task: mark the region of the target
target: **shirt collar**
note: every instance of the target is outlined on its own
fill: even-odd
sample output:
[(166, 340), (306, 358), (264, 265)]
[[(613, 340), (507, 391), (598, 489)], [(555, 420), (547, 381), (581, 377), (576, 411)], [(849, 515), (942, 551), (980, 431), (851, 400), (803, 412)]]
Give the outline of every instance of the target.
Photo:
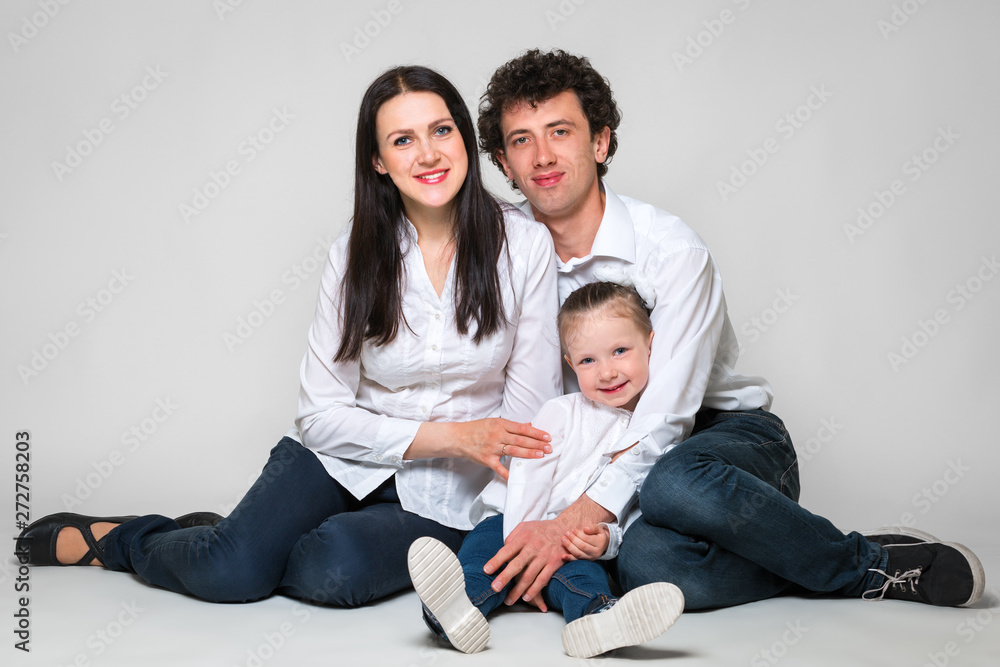
[[(633, 223), (627, 207), (602, 178), (601, 186), (605, 194), (605, 207), (603, 217), (588, 257), (571, 260), (568, 264), (575, 264), (592, 257), (610, 257), (620, 259), (629, 263), (636, 263), (636, 254)], [(529, 217), (534, 218), (530, 203), (526, 199), (516, 206)]]

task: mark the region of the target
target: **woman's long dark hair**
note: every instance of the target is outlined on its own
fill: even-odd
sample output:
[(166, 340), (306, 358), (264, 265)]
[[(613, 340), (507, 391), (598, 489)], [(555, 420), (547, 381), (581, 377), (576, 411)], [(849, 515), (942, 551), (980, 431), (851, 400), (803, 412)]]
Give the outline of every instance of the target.
[(401, 196), (389, 176), (375, 172), (373, 161), (378, 155), (376, 116), (382, 104), (405, 92), (432, 92), (443, 99), (462, 137), (468, 159), (468, 173), (455, 198), (454, 224), (457, 289), (454, 296), (458, 331), (465, 336), (475, 320), (476, 330), (473, 340), (478, 343), (507, 325), (501, 293), (498, 265), (505, 238), (505, 226), (501, 209), (482, 184), (474, 126), (466, 104), (455, 87), (439, 73), (421, 66), (401, 66), (386, 71), (370, 85), (363, 98), (358, 115), (355, 174), (355, 206), (348, 247), (347, 266), (342, 287), (342, 340), (333, 361), (351, 361), (359, 358), (363, 344), (368, 340), (377, 346), (391, 342), (396, 337), (401, 320), (405, 324), (402, 306), (404, 273), (401, 243), (404, 233), (404, 210)]

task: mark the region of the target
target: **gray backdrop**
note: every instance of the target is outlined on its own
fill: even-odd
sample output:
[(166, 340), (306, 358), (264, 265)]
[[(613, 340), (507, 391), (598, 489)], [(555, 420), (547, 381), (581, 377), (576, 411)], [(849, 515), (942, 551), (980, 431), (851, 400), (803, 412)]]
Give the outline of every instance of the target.
[[(351, 213), (355, 113), (364, 87), (383, 69), (398, 62), (430, 65), (452, 78), (473, 107), (494, 67), (530, 47), (558, 47), (587, 56), (612, 83), (625, 117), (608, 180), (616, 190), (678, 214), (707, 240), (723, 270), (731, 318), (744, 348), (739, 369), (767, 377), (802, 457), (803, 504), (848, 530), (902, 521), (981, 545), (999, 504), (995, 424), (1000, 234), (996, 225), (998, 5), (984, 0), (633, 2), (590, 0), (482, 2), (404, 0), (342, 2), (5, 0), (0, 10), (0, 80), (3, 84), (0, 246), (3, 470), (13, 471), (17, 432), (30, 431), (31, 516), (67, 509), (85, 513), (229, 511), (294, 417), (298, 372), (325, 250)], [(515, 196), (488, 163), (489, 185), (503, 197)]]

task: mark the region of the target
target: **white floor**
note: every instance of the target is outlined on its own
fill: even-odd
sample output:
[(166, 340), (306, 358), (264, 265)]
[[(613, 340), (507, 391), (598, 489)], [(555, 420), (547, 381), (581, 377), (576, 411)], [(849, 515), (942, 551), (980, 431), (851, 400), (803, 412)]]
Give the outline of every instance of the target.
[[(542, 615), (526, 609), (503, 612), (491, 619), (492, 640), (484, 653), (468, 656), (436, 645), (420, 620), (418, 600), (412, 591), (363, 609), (345, 610), (308, 606), (280, 596), (252, 604), (222, 605), (205, 603), (151, 587), (133, 577), (93, 568), (38, 568), (30, 570), (30, 655), (12, 648), (12, 614), (19, 608), (8, 561), (2, 616), (7, 619), (2, 664), (58, 666), (73, 665), (271, 667), (289, 665), (388, 665), (402, 667), (571, 664), (612, 665), (667, 661), (672, 665), (827, 665), (1000, 666), (1000, 588), (988, 579), (985, 598), (973, 608), (945, 609), (900, 602), (869, 603), (858, 600), (783, 598), (722, 610), (686, 614), (664, 635), (648, 644), (587, 661), (566, 658), (560, 645), (561, 615)], [(1000, 572), (1000, 542), (987, 546), (972, 543), (990, 575)]]

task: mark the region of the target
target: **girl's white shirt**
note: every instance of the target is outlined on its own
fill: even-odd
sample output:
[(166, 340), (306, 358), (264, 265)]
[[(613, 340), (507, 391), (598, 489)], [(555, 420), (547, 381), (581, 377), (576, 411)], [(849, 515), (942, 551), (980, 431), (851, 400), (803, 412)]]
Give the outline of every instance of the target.
[[(552, 438), (552, 453), (540, 459), (509, 459), (509, 482), (496, 475), (473, 505), (472, 518), (476, 522), (497, 514), (503, 514), (503, 535), (505, 540), (520, 522), (554, 519), (588, 490), (598, 479), (620, 447), (619, 440), (627, 432), (632, 415), (631, 411), (596, 403), (578, 392), (551, 399), (541, 408), (532, 421), (533, 425), (548, 432)], [(610, 559), (617, 555), (623, 533), (641, 514), (637, 503), (632, 503), (624, 513), (621, 523), (614, 521), (607, 524), (611, 539), (602, 559)]]
[(314, 452), (330, 475), (360, 500), (393, 475), (403, 509), (451, 527), (471, 530), (470, 506), (493, 476), (492, 470), (463, 459), (443, 458), (403, 461), (421, 423), (429, 421), (460, 422), (498, 416), (522, 423), (530, 420), (544, 402), (562, 393), (561, 364), (556, 323), (558, 304), (554, 249), (546, 227), (505, 206), (507, 242), (498, 264), (505, 311), (510, 325), (478, 344), (473, 342), (474, 321), (467, 336), (458, 334), (455, 316), (455, 259), (452, 263), (440, 298), (428, 278), (412, 224), (405, 224), (403, 309), (405, 320), (392, 343), (378, 347), (365, 343), (359, 361), (336, 363), (332, 361), (341, 340), (341, 283), (345, 272), (348, 229), (334, 242), (323, 271), (315, 317), (309, 330), (307, 350), (301, 366), (298, 408), (295, 424), (288, 434)]

